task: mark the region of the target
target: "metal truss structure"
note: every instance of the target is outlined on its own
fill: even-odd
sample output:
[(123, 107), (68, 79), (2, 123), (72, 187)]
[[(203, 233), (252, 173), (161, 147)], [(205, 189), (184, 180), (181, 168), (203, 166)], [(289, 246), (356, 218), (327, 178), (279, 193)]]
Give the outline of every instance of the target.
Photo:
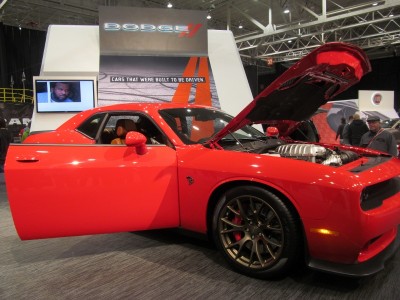
[[(321, 13), (317, 14), (301, 3), (295, 3), (301, 9), (309, 15), (308, 19), (297, 20), (281, 25), (277, 25), (271, 22), (265, 25), (262, 24), (248, 15), (242, 14), (258, 27), (259, 31), (236, 37), (239, 51), (244, 60), (250, 61), (256, 59), (262, 59), (268, 64), (285, 61), (295, 60), (305, 55), (314, 48), (327, 42), (340, 41), (354, 44), (364, 49), (371, 58), (375, 58), (400, 55), (400, 0), (392, 0), (363, 3), (349, 7), (338, 7), (332, 11), (327, 11), (327, 0), (320, 0)], [(268, 8), (270, 17), (272, 15), (271, 8)], [(231, 9), (238, 10), (234, 5)]]
[(50, 24), (83, 25), (93, 25), (98, 24), (98, 6), (121, 6), (167, 8), (167, 4), (173, 5), (173, 9), (188, 9), (208, 11), (211, 18), (208, 22), (208, 29), (229, 30), (233, 32), (238, 48), (244, 64), (254, 64), (267, 66), (276, 62), (289, 62), (300, 58), (316, 47), (324, 43), (336, 41), (348, 42), (359, 46), (365, 50), (371, 59), (400, 55), (400, 0), (170, 0), (25, 0), (0, 0), (0, 22), (6, 25), (39, 30), (46, 30)]

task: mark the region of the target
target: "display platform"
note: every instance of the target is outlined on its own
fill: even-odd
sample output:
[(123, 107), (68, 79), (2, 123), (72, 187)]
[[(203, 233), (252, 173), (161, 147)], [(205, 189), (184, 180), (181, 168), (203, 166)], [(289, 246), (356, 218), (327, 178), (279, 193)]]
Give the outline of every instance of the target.
[(21, 242), (16, 234), (9, 209), (3, 174), (0, 173), (0, 270), (0, 299), (121, 299), (264, 299), (268, 298), (275, 299), (400, 299), (400, 291), (398, 285), (400, 274), (400, 252), (396, 254), (386, 268), (377, 275), (357, 280), (300, 268), (293, 275), (274, 281), (260, 280), (244, 276), (231, 270), (217, 251), (210, 243), (174, 233), (167, 230), (138, 233), (125, 233), (67, 238), (49, 239)]

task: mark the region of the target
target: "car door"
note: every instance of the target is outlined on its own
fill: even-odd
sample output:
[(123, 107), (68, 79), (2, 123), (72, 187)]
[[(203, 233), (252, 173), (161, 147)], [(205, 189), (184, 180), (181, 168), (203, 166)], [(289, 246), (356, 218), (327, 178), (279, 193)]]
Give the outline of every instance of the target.
[(148, 152), (142, 155), (137, 154), (135, 148), (124, 145), (76, 145), (16, 144), (9, 147), (6, 165), (6, 174), (7, 192), (12, 214), (17, 231), (21, 239), (30, 239), (116, 232), (175, 227), (179, 225), (179, 219), (177, 185), (177, 166), (175, 149), (164, 145), (147, 145)]

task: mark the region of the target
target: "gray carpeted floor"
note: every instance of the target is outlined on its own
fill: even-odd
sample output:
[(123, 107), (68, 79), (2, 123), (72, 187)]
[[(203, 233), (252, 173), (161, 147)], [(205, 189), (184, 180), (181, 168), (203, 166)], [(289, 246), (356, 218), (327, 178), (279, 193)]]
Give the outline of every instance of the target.
[(171, 231), (155, 231), (143, 233), (127, 233), (29, 241), (20, 241), (15, 231), (9, 209), (3, 178), (1, 173), (0, 180), (0, 299), (164, 299), (330, 299), (400, 299), (400, 251), (391, 260), (384, 271), (374, 276), (357, 280), (330, 275), (305, 269), (283, 279), (274, 281), (258, 280), (241, 275), (231, 271), (218, 253), (209, 243), (179, 235)]

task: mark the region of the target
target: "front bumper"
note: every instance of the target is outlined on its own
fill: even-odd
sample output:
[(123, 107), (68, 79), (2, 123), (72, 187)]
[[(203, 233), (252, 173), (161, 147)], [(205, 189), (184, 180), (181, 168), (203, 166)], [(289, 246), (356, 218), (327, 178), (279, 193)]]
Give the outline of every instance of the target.
[(374, 274), (384, 269), (385, 262), (389, 259), (396, 253), (399, 248), (400, 244), (400, 225), (398, 228), (396, 237), (391, 244), (381, 252), (369, 260), (361, 263), (353, 264), (342, 264), (334, 263), (316, 259), (310, 259), (307, 264), (310, 268), (325, 272), (332, 273), (345, 276), (354, 277), (360, 277), (369, 276)]

